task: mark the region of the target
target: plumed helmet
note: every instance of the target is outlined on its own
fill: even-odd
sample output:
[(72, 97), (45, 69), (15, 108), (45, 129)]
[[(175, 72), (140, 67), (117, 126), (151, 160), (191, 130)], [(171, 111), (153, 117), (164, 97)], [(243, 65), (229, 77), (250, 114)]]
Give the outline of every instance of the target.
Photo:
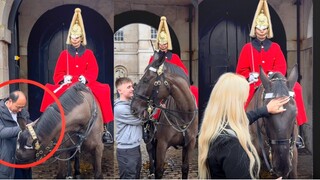
[(273, 37), (273, 32), (272, 28), (271, 19), (268, 6), (267, 0), (260, 0), (256, 10), (255, 14), (251, 28), (250, 36), (252, 37), (256, 37), (255, 32), (255, 28), (262, 29), (260, 30), (268, 28), (268, 31), (267, 38), (270, 38), (269, 39)]
[(160, 19), (160, 22), (157, 34), (156, 47), (156, 49), (160, 49), (159, 48), (158, 44), (164, 44), (168, 43), (168, 49), (171, 50), (172, 50), (172, 46), (170, 34), (168, 26), (166, 21), (166, 17), (164, 16), (163, 15)]
[(82, 45), (86, 45), (87, 44), (85, 30), (83, 20), (81, 14), (81, 10), (80, 8), (76, 8), (72, 19), (68, 34), (66, 44), (71, 44), (70, 39), (71, 37), (75, 38), (80, 37), (82, 38)]

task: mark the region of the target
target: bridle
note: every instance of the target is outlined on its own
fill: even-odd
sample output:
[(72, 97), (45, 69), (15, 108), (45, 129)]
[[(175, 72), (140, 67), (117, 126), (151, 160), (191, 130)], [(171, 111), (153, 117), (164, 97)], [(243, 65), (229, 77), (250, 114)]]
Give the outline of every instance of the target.
[[(261, 149), (264, 160), (265, 163), (270, 173), (273, 173), (272, 158), (272, 149), (271, 145), (282, 145), (289, 144), (290, 146), (289, 150), (290, 156), (290, 162), (292, 162), (293, 156), (293, 152), (296, 141), (294, 135), (294, 130), (292, 130), (291, 136), (290, 138), (280, 139), (271, 139), (269, 130), (265, 124), (266, 120), (267, 122), (269, 120), (264, 117), (263, 118), (262, 117), (264, 126), (265, 127), (266, 135), (267, 140), (265, 141), (269, 150), (269, 157), (270, 163), (269, 163), (264, 147), (262, 137), (261, 128), (258, 123), (256, 123), (257, 127), (257, 131), (258, 135), (259, 145)], [(271, 100), (277, 97), (274, 93), (265, 93), (265, 89), (264, 88), (261, 99), (263, 99), (263, 105), (265, 105)], [(288, 80), (281, 78), (274, 78), (270, 80), (271, 82), (276, 81), (284, 81), (286, 82)], [(288, 91), (289, 95), (292, 101), (293, 100), (294, 95), (294, 92), (292, 91)], [(256, 101), (256, 108), (258, 103)], [(262, 86), (258, 87), (261, 88)], [(257, 100), (258, 102), (258, 97)]]
[[(157, 70), (155, 67), (150, 66), (148, 70), (153, 72), (157, 74), (157, 76), (153, 84), (153, 87), (150, 96), (146, 96), (141, 94), (138, 94), (135, 90), (134, 92), (133, 101), (136, 97), (137, 98), (146, 102), (147, 102), (147, 110), (149, 119), (153, 118), (152, 117), (152, 113), (155, 109), (156, 108), (161, 107), (160, 104), (160, 99), (158, 98), (159, 90), (159, 89), (162, 84), (165, 85), (166, 88), (169, 93), (170, 93), (170, 89), (168, 81), (165, 79), (164, 68), (164, 63), (162, 63)], [(142, 77), (140, 81), (144, 78), (147, 72), (147, 70), (144, 75)]]
[[(193, 111), (186, 112), (165, 108), (160, 105), (161, 99), (158, 98), (159, 90), (160, 86), (163, 84), (166, 88), (169, 94), (171, 94), (171, 92), (170, 85), (166, 79), (164, 71), (164, 63), (162, 63), (159, 67), (158, 69), (151, 67), (148, 70), (153, 72), (157, 74), (157, 76), (153, 84), (153, 88), (150, 96), (146, 96), (135, 92), (134, 93), (133, 101), (135, 97), (146, 102), (147, 106), (148, 118), (143, 120), (145, 121), (149, 121), (150, 120), (155, 123), (159, 125), (160, 125), (159, 121), (153, 119), (153, 112), (154, 112), (156, 108), (161, 109), (164, 114), (165, 117), (170, 126), (177, 131), (182, 133), (185, 134), (185, 132), (189, 127), (195, 119), (198, 111), (197, 109)], [(193, 114), (193, 115), (192, 119), (188, 122), (183, 124), (184, 125), (179, 125), (179, 123), (177, 120), (173, 121), (169, 118), (168, 119), (168, 114), (172, 115), (173, 116), (177, 119), (182, 119), (178, 116), (174, 114), (176, 113)], [(145, 75), (146, 75), (147, 71), (146, 71), (144, 75), (142, 77), (140, 81), (142, 80), (142, 82)]]

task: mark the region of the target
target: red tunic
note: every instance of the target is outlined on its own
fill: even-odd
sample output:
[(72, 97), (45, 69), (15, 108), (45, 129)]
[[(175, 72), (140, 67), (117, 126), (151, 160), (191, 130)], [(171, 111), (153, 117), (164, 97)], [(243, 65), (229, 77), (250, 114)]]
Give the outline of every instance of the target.
[[(265, 44), (262, 48), (260, 44), (256, 39), (251, 43), (245, 44), (240, 54), (236, 70), (236, 73), (243, 75), (246, 78), (248, 78), (250, 72), (260, 72), (260, 65), (266, 73), (273, 72), (281, 72), (284, 76), (286, 73), (287, 67), (286, 63), (285, 58), (278, 44), (270, 41), (269, 39), (264, 41)], [(302, 90), (300, 84), (296, 83), (293, 89), (295, 93), (295, 98), (297, 105), (298, 112), (297, 119), (298, 125), (301, 125), (307, 122), (307, 118), (302, 97)], [(253, 96), (256, 88), (261, 84), (260, 77), (258, 82), (250, 84), (250, 90), (248, 100), (245, 107), (247, 107)], [(252, 58), (253, 57), (254, 61), (252, 64)]]
[[(92, 51), (88, 49), (84, 49), (82, 46), (83, 53), (82, 51), (81, 55), (75, 54), (74, 55), (66, 50), (62, 51), (57, 61), (55, 69), (53, 78), (55, 85), (46, 84), (46, 86), (53, 90), (60, 86), (64, 79), (64, 75), (68, 74), (72, 76), (72, 84), (78, 82), (79, 75), (83, 75), (87, 81), (86, 85), (90, 88), (97, 99), (100, 105), (102, 111), (103, 119), (104, 123), (109, 123), (107, 122), (113, 121), (113, 116), (111, 98), (110, 100), (111, 95), (110, 88), (108, 84), (104, 84), (97, 82), (98, 72), (99, 71), (97, 62), (95, 57)], [(40, 110), (42, 112), (53, 102), (53, 98), (45, 92)], [(60, 89), (56, 94), (58, 97), (71, 85), (69, 84)], [(69, 69), (66, 69), (68, 65)], [(68, 63), (66, 62), (68, 58)]]

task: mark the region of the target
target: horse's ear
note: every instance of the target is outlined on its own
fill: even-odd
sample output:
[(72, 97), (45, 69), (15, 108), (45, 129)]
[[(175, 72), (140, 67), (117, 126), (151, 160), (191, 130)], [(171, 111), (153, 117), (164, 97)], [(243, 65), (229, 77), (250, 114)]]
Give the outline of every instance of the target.
[(294, 86), (295, 82), (296, 83), (298, 79), (298, 68), (297, 64), (295, 64), (291, 71), (289, 76), (287, 80), (287, 85), (290, 90), (292, 90)]
[(22, 118), (17, 118), (17, 121), (19, 126), (21, 130), (25, 130), (26, 128), (26, 121)]
[(160, 52), (155, 52), (153, 58), (153, 65), (152, 63), (153, 67), (154, 67), (158, 68), (165, 60), (166, 53), (162, 51), (158, 51)]
[(260, 78), (264, 88), (267, 90), (271, 90), (270, 89), (271, 82), (265, 73), (261, 65), (260, 67)]

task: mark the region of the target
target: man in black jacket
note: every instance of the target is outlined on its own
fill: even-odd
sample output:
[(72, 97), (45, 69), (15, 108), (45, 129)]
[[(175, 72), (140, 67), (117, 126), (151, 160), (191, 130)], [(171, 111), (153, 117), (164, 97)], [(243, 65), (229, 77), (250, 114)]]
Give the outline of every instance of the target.
[[(21, 130), (18, 124), (18, 119), (25, 122), (26, 124), (31, 122), (29, 119), (29, 113), (25, 108), (27, 101), (26, 97), (24, 93), (20, 91), (15, 91), (10, 93), (9, 97), (4, 99), (0, 100), (0, 159), (9, 163), (15, 164), (15, 157), (16, 143), (18, 134)], [(31, 168), (22, 169), (18, 169), (13, 168), (0, 164), (0, 178), (3, 179), (22, 179), (20, 178), (27, 179), (32, 178)]]

